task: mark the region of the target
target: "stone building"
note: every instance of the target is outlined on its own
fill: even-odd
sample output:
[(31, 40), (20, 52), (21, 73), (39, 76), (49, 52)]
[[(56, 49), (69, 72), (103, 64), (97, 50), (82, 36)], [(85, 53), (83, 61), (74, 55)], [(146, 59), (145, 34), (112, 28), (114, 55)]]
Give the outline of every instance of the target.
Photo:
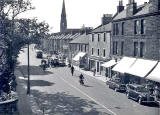
[(81, 67), (89, 68), (88, 67), (88, 60), (89, 44), (89, 35), (85, 33), (85, 34), (80, 35), (69, 43), (70, 45), (70, 55), (69, 60), (73, 61), (72, 62), (72, 64), (77, 65)]
[[(96, 74), (99, 75), (104, 74), (103, 72), (102, 74), (103, 68), (101, 66), (103, 63), (109, 60), (110, 60), (110, 54), (111, 46), (110, 48), (111, 36), (111, 20), (108, 20), (108, 22), (105, 20), (105, 22), (103, 22), (104, 20), (102, 19), (102, 25), (101, 25), (96, 28), (91, 32), (90, 31), (89, 38), (89, 54), (88, 52), (89, 56), (89, 67), (91, 71), (95, 69), (96, 69)], [(111, 19), (112, 15), (105, 15), (105, 19), (110, 19)], [(106, 25), (103, 25), (104, 24)]]
[[(112, 58), (119, 60), (124, 57), (129, 57), (124, 59), (123, 58), (125, 64), (130, 62), (135, 59), (130, 65), (126, 65), (130, 68), (125, 68), (128, 70), (125, 70), (121, 73), (127, 73), (131, 75), (143, 78), (147, 76), (156, 65), (157, 63), (153, 62), (160, 59), (160, 7), (160, 1), (158, 0), (149, 0), (149, 3), (145, 2), (144, 4), (138, 6), (136, 1), (134, 0), (128, 0), (128, 5), (127, 3), (125, 10), (122, 1), (120, 1), (118, 6), (117, 8), (117, 12), (114, 17), (112, 22), (112, 41), (111, 50)], [(120, 68), (116, 67), (112, 69), (120, 72)], [(144, 73), (143, 72), (145, 73), (141, 76), (140, 73)], [(139, 73), (136, 71), (140, 70)], [(121, 68), (123, 65), (122, 63)]]

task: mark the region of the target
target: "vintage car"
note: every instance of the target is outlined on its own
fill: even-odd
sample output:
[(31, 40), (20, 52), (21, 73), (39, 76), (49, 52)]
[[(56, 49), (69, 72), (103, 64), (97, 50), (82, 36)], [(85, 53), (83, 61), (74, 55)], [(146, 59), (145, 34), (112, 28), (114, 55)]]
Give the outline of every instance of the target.
[(136, 101), (140, 104), (145, 103), (154, 103), (155, 101), (155, 100), (154, 96), (150, 94), (149, 90), (144, 86), (142, 85), (133, 84), (129, 84), (125, 87), (127, 87), (126, 94), (128, 98), (128, 99), (132, 99)]
[(43, 52), (41, 51), (37, 51), (36, 53), (36, 57), (39, 58), (43, 58)]
[(110, 80), (105, 83), (110, 86), (108, 87), (112, 89), (114, 89), (117, 93), (117, 91), (121, 92), (125, 92), (126, 90), (126, 85), (121, 83), (120, 81), (116, 80)]
[(58, 60), (59, 66), (65, 66), (66, 64), (65, 65), (65, 60), (64, 59), (60, 59)]

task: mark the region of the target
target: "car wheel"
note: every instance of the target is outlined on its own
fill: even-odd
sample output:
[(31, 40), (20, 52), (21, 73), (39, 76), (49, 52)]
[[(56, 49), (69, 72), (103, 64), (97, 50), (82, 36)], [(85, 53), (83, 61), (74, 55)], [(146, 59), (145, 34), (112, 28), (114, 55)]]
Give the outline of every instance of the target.
[(138, 100), (139, 105), (140, 104), (142, 104), (142, 99), (140, 97)]
[(127, 93), (127, 96), (129, 100), (130, 98), (129, 93)]
[(110, 86), (109, 84), (109, 88), (112, 88)]
[(118, 90), (116, 87), (115, 89), (116, 93)]

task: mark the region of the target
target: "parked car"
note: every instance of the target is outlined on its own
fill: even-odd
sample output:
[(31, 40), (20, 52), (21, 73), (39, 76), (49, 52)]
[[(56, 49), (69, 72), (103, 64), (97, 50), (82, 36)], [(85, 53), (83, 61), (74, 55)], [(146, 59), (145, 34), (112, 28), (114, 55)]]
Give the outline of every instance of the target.
[(125, 87), (127, 87), (127, 89), (126, 93), (129, 100), (130, 98), (136, 101), (140, 104), (145, 103), (154, 103), (155, 101), (155, 99), (153, 95), (150, 95), (149, 90), (146, 88), (144, 87), (146, 86), (134, 84), (129, 84)]
[(59, 59), (58, 62), (59, 66), (65, 66), (66, 64), (65, 65), (65, 60), (63, 59)]
[(43, 52), (41, 51), (37, 51), (36, 56), (38, 58), (43, 58)]
[(117, 91), (121, 92), (125, 92), (126, 90), (126, 85), (121, 83), (121, 82), (114, 80), (110, 80), (105, 83), (110, 86), (108, 87), (112, 89), (114, 89), (117, 93)]

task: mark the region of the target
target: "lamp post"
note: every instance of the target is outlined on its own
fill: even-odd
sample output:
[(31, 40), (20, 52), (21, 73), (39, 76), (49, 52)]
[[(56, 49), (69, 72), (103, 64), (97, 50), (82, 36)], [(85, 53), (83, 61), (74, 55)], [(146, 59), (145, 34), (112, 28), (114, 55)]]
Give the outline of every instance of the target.
[(29, 19), (27, 23), (28, 23), (28, 32), (29, 30), (28, 35), (28, 42), (27, 47), (28, 45), (27, 49), (27, 53), (28, 55), (27, 54), (28, 66), (28, 75), (27, 88), (27, 94), (30, 95), (30, 62), (29, 64), (30, 60), (29, 47), (29, 42), (30, 34), (30, 30)]

